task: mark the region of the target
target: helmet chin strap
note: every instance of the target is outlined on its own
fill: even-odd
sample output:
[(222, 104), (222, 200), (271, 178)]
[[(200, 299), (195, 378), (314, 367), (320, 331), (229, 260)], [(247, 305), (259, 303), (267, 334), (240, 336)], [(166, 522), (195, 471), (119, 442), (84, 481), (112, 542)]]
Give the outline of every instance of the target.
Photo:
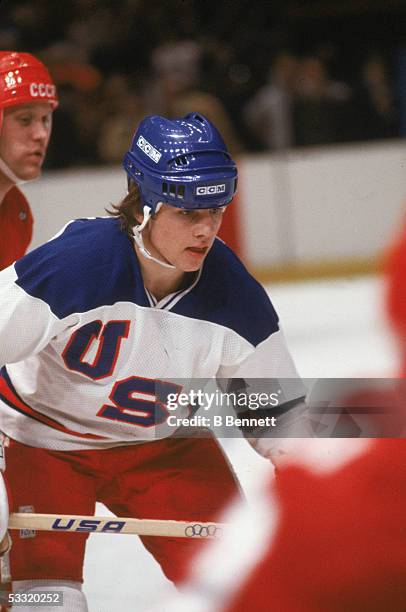
[[(140, 252), (145, 258), (155, 262), (164, 267), (170, 269), (177, 269), (173, 265), (160, 260), (154, 257), (146, 248), (144, 244), (142, 235), (142, 231), (147, 224), (151, 216), (151, 208), (148, 206), (143, 206), (143, 219), (141, 223), (133, 228), (134, 240), (138, 247)], [(159, 208), (161, 207), (162, 203), (158, 203), (157, 207), (155, 212), (158, 212)]]
[(1, 172), (14, 184), (21, 184), (27, 182), (19, 178), (9, 167), (3, 160), (0, 156), (0, 172)]

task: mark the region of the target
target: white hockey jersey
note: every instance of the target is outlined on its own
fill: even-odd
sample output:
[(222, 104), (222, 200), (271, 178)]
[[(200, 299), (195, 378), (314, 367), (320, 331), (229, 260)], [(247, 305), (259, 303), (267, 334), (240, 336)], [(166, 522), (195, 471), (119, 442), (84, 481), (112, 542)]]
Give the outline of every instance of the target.
[(185, 290), (167, 296), (158, 302), (146, 291), (132, 241), (121, 231), (119, 221), (112, 218), (74, 220), (57, 236), (0, 273), (0, 363), (3, 367), (0, 382), (0, 429), (8, 436), (29, 445), (60, 450), (103, 448), (161, 438), (174, 433), (166, 424), (167, 412), (165, 400), (169, 392), (181, 391), (176, 379), (204, 379), (237, 377), (296, 378), (297, 374), (280, 330), (276, 313), (265, 291), (247, 271), (230, 249), (217, 238), (195, 282)]

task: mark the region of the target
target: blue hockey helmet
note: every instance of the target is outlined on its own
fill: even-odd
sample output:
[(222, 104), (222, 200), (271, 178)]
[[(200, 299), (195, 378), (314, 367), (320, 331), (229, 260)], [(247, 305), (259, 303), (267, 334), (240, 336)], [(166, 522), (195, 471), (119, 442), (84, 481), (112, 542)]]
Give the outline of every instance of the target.
[(148, 116), (140, 124), (133, 137), (130, 149), (124, 157), (123, 164), (129, 180), (134, 180), (140, 189), (142, 204), (151, 208), (151, 214), (155, 213), (158, 203), (163, 202), (179, 208), (190, 209), (204, 209), (222, 207), (230, 203), (235, 193), (237, 184), (237, 169), (220, 134), (213, 124), (200, 114), (191, 113), (182, 118), (171, 120), (158, 116)]

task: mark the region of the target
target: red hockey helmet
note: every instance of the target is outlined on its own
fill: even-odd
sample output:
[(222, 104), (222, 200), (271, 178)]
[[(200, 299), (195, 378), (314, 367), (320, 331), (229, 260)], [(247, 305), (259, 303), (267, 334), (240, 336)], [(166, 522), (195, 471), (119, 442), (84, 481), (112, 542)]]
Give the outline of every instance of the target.
[(44, 64), (29, 53), (22, 53), (10, 51), (0, 51), (0, 111), (7, 107), (34, 102), (49, 102), (54, 110), (58, 104), (58, 101), (56, 92), (56, 88), (48, 71)]

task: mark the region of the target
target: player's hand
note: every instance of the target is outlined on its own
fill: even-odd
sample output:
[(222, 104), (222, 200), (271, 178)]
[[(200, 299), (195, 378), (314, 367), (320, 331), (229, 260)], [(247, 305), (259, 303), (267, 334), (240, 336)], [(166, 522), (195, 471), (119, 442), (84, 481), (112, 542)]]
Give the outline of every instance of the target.
[(314, 433), (311, 428), (308, 416), (308, 406), (302, 401), (277, 418), (277, 426), (272, 428), (260, 427), (253, 431), (251, 436), (246, 436), (250, 444), (260, 455), (269, 460), (277, 467), (285, 462), (290, 460), (290, 456), (295, 453), (299, 439), (306, 439), (314, 437)]

